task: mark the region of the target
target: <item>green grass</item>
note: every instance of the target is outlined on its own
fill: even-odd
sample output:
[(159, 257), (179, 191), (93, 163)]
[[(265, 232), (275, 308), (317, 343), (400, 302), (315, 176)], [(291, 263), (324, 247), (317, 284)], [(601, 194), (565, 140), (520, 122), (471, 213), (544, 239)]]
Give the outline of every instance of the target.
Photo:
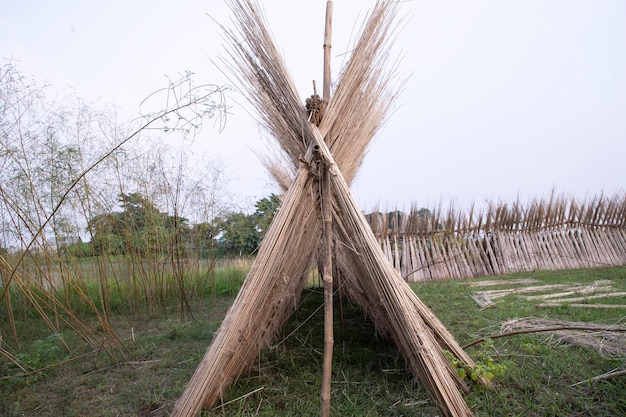
[[(225, 289), (213, 297), (209, 290), (193, 301), (194, 321), (181, 321), (172, 316), (133, 316), (121, 311), (112, 318), (114, 327), (125, 341), (128, 351), (126, 360), (115, 360), (103, 353), (51, 368), (41, 376), (28, 381), (13, 379), (0, 381), (0, 416), (167, 416), (204, 353), (233, 299), (236, 286), (243, 278), (235, 271), (221, 271), (218, 280)], [(578, 383), (614, 369), (626, 369), (626, 358), (604, 358), (596, 352), (574, 346), (550, 344), (547, 334), (529, 334), (497, 339), (468, 348), (468, 354), (480, 360), (490, 356), (505, 372), (493, 380), (493, 390), (473, 384), (465, 399), (477, 416), (626, 416), (626, 376), (603, 381)], [(305, 290), (301, 304), (279, 335), (273, 349), (263, 351), (254, 367), (225, 394), (224, 402), (233, 401), (221, 408), (204, 412), (203, 416), (298, 416), (319, 415), (323, 341), (323, 291), (313, 288)], [(373, 326), (363, 313), (345, 300), (336, 300), (335, 341), (331, 407), (334, 416), (434, 416), (440, 414), (424, 389), (406, 372), (404, 362), (393, 344), (377, 335)], [(501, 323), (509, 319), (528, 316), (612, 324), (624, 319), (626, 309), (537, 308), (535, 301), (528, 301), (519, 296), (509, 296), (499, 300), (496, 307), (481, 310), (469, 295), (475, 290), (464, 280), (411, 284), (420, 298), (429, 305), (462, 345), (496, 332)], [(71, 353), (59, 346), (57, 339), (49, 339), (45, 329), (31, 319), (27, 339), (21, 342), (20, 353), (44, 363), (52, 363), (83, 353), (78, 342), (70, 335), (62, 335), (72, 349)], [(626, 291), (626, 267), (575, 271), (545, 272), (510, 275), (501, 280), (531, 277), (545, 284), (562, 283), (589, 283), (599, 279), (611, 279), (616, 291)], [(0, 357), (0, 376), (12, 375), (15, 370)], [(17, 348), (10, 345), (4, 329), (4, 349), (15, 352)], [(611, 302), (625, 304), (626, 300), (617, 298)]]
[[(248, 258), (220, 259), (216, 261), (216, 268), (211, 276), (208, 260), (183, 261), (178, 269), (171, 261), (163, 262), (157, 259), (138, 259), (121, 256), (113, 256), (75, 260), (62, 266), (65, 279), (60, 278), (59, 264), (37, 264), (32, 262), (19, 268), (18, 274), (37, 282), (54, 281), (56, 288), (47, 288), (44, 294), (55, 298), (81, 316), (88, 316), (96, 314), (84, 299), (82, 294), (87, 294), (99, 311), (116, 314), (155, 315), (180, 306), (181, 294), (188, 300), (195, 300), (210, 296), (232, 296), (236, 294), (252, 264), (252, 260)], [(21, 315), (21, 319), (25, 320), (36, 317), (40, 314), (25, 297), (22, 290), (12, 284), (11, 289), (11, 303), (15, 314)], [(29, 290), (38, 295), (44, 293), (41, 287), (34, 285)], [(4, 309), (0, 309), (0, 320), (6, 320)]]
[[(626, 415), (626, 381), (623, 377), (603, 382), (576, 384), (615, 369), (626, 369), (626, 358), (614, 359), (603, 358), (595, 352), (574, 346), (550, 344), (547, 334), (528, 334), (493, 340), (493, 356), (495, 360), (506, 363), (508, 370), (503, 376), (495, 379), (495, 390), (474, 390), (467, 397), (467, 402), (477, 415), (500, 416), (510, 415), (541, 416), (579, 415), (612, 416)], [(500, 300), (495, 308), (488, 308), (481, 311), (470, 297), (470, 293), (476, 290), (463, 283), (453, 282), (438, 282), (425, 285), (414, 285), (416, 292), (435, 312), (462, 345), (466, 344), (480, 337), (495, 333), (502, 322), (511, 319), (523, 317), (537, 317), (568, 321), (575, 321), (614, 324), (625, 319), (626, 309), (590, 309), (565, 307), (553, 308), (536, 308), (537, 301), (527, 301), (519, 296), (508, 296)], [(626, 268), (611, 268), (573, 271), (545, 272), (512, 275), (506, 278), (532, 277), (544, 284), (590, 283), (600, 279), (611, 279), (616, 291), (626, 291)], [(468, 353), (473, 356), (481, 346), (468, 348)], [(623, 298), (614, 301), (626, 304)]]

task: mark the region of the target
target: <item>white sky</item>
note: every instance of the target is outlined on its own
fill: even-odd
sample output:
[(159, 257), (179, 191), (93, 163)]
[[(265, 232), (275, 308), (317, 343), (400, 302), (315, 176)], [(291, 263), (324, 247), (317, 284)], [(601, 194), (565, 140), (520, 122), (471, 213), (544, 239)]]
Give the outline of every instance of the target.
[[(364, 211), (379, 205), (383, 209), (409, 209), (412, 204), (430, 207), (442, 200), (466, 207), (472, 202), (525, 200), (557, 192), (582, 198), (600, 193), (624, 192), (626, 175), (626, 0), (424, 1), (405, 1), (403, 9), (411, 19), (394, 42), (397, 53), (404, 56), (400, 69), (404, 77), (410, 76), (396, 111), (376, 138), (352, 190)], [(222, 1), (109, 0), (0, 0), (0, 60), (12, 60), (23, 74), (60, 87), (71, 85), (82, 98), (116, 104), (132, 112), (148, 94), (167, 85), (166, 76), (175, 79), (187, 70), (195, 72), (197, 82), (223, 84), (227, 80), (211, 62), (224, 55), (219, 27), (205, 14), (229, 25), (228, 9)], [(273, 34), (303, 98), (312, 94), (312, 79), (321, 86), (322, 52), (325, 0), (293, 1), (261, 0)], [(254, 152), (267, 147), (254, 121), (241, 105), (231, 101), (234, 107), (222, 134), (206, 127), (193, 145), (200, 151), (218, 154), (227, 163), (234, 191), (249, 203), (274, 191)], [(354, 30), (375, 2), (370, 0), (334, 0), (333, 72), (337, 73)]]

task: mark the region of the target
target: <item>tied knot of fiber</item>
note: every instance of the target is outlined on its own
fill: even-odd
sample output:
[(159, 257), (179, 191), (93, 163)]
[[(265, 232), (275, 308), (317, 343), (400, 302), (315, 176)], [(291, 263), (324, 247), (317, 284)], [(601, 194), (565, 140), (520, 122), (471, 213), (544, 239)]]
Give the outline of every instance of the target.
[(306, 108), (309, 114), (309, 120), (317, 126), (319, 126), (323, 117), (324, 111), (326, 104), (322, 98), (317, 94), (313, 94), (311, 97), (306, 99)]

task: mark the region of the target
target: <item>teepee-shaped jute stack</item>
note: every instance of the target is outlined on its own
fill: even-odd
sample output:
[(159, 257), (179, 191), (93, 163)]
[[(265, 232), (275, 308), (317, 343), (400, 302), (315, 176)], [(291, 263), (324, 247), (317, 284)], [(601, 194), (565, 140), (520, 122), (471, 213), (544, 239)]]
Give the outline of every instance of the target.
[(442, 351), (447, 350), (469, 366), (476, 366), (436, 317), (419, 299), (385, 257), (367, 222), (350, 193), (349, 184), (355, 176), (370, 141), (380, 126), (398, 91), (393, 69), (387, 69), (389, 40), (397, 26), (398, 1), (380, 0), (367, 18), (349, 59), (338, 80), (333, 97), (319, 111), (318, 124), (310, 122), (311, 117), (295, 89), (288, 72), (265, 24), (257, 3), (252, 0), (227, 0), (237, 26), (236, 31), (225, 31), (233, 64), (227, 64), (258, 112), (259, 119), (278, 142), (285, 158), (280, 161), (268, 161), (267, 166), (285, 190), (279, 210), (261, 245), (253, 266), (213, 341), (177, 403), (172, 415), (191, 417), (220, 400), (228, 386), (253, 364), (263, 348), (267, 347), (296, 307), (307, 276), (321, 248), (322, 220), (320, 205), (320, 173), (325, 170), (329, 173), (334, 256), (339, 282), (346, 294), (372, 318), (378, 331), (394, 340), (411, 371), (425, 385), (444, 416), (472, 416), (458, 389), (467, 389)]

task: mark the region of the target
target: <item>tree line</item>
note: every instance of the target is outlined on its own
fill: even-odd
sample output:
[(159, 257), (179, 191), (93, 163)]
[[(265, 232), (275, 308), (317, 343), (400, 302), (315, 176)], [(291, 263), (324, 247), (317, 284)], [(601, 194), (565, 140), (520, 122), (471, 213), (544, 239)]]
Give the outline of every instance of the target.
[(87, 228), (92, 240), (88, 242), (77, 241), (64, 243), (60, 247), (61, 255), (79, 257), (129, 255), (186, 258), (190, 257), (203, 258), (249, 256), (255, 253), (279, 206), (279, 198), (275, 193), (256, 201), (254, 213), (247, 214), (242, 211), (229, 211), (211, 220), (193, 224), (186, 218), (160, 211), (150, 199), (139, 193), (119, 194), (119, 211), (100, 214), (95, 216), (88, 221)]

